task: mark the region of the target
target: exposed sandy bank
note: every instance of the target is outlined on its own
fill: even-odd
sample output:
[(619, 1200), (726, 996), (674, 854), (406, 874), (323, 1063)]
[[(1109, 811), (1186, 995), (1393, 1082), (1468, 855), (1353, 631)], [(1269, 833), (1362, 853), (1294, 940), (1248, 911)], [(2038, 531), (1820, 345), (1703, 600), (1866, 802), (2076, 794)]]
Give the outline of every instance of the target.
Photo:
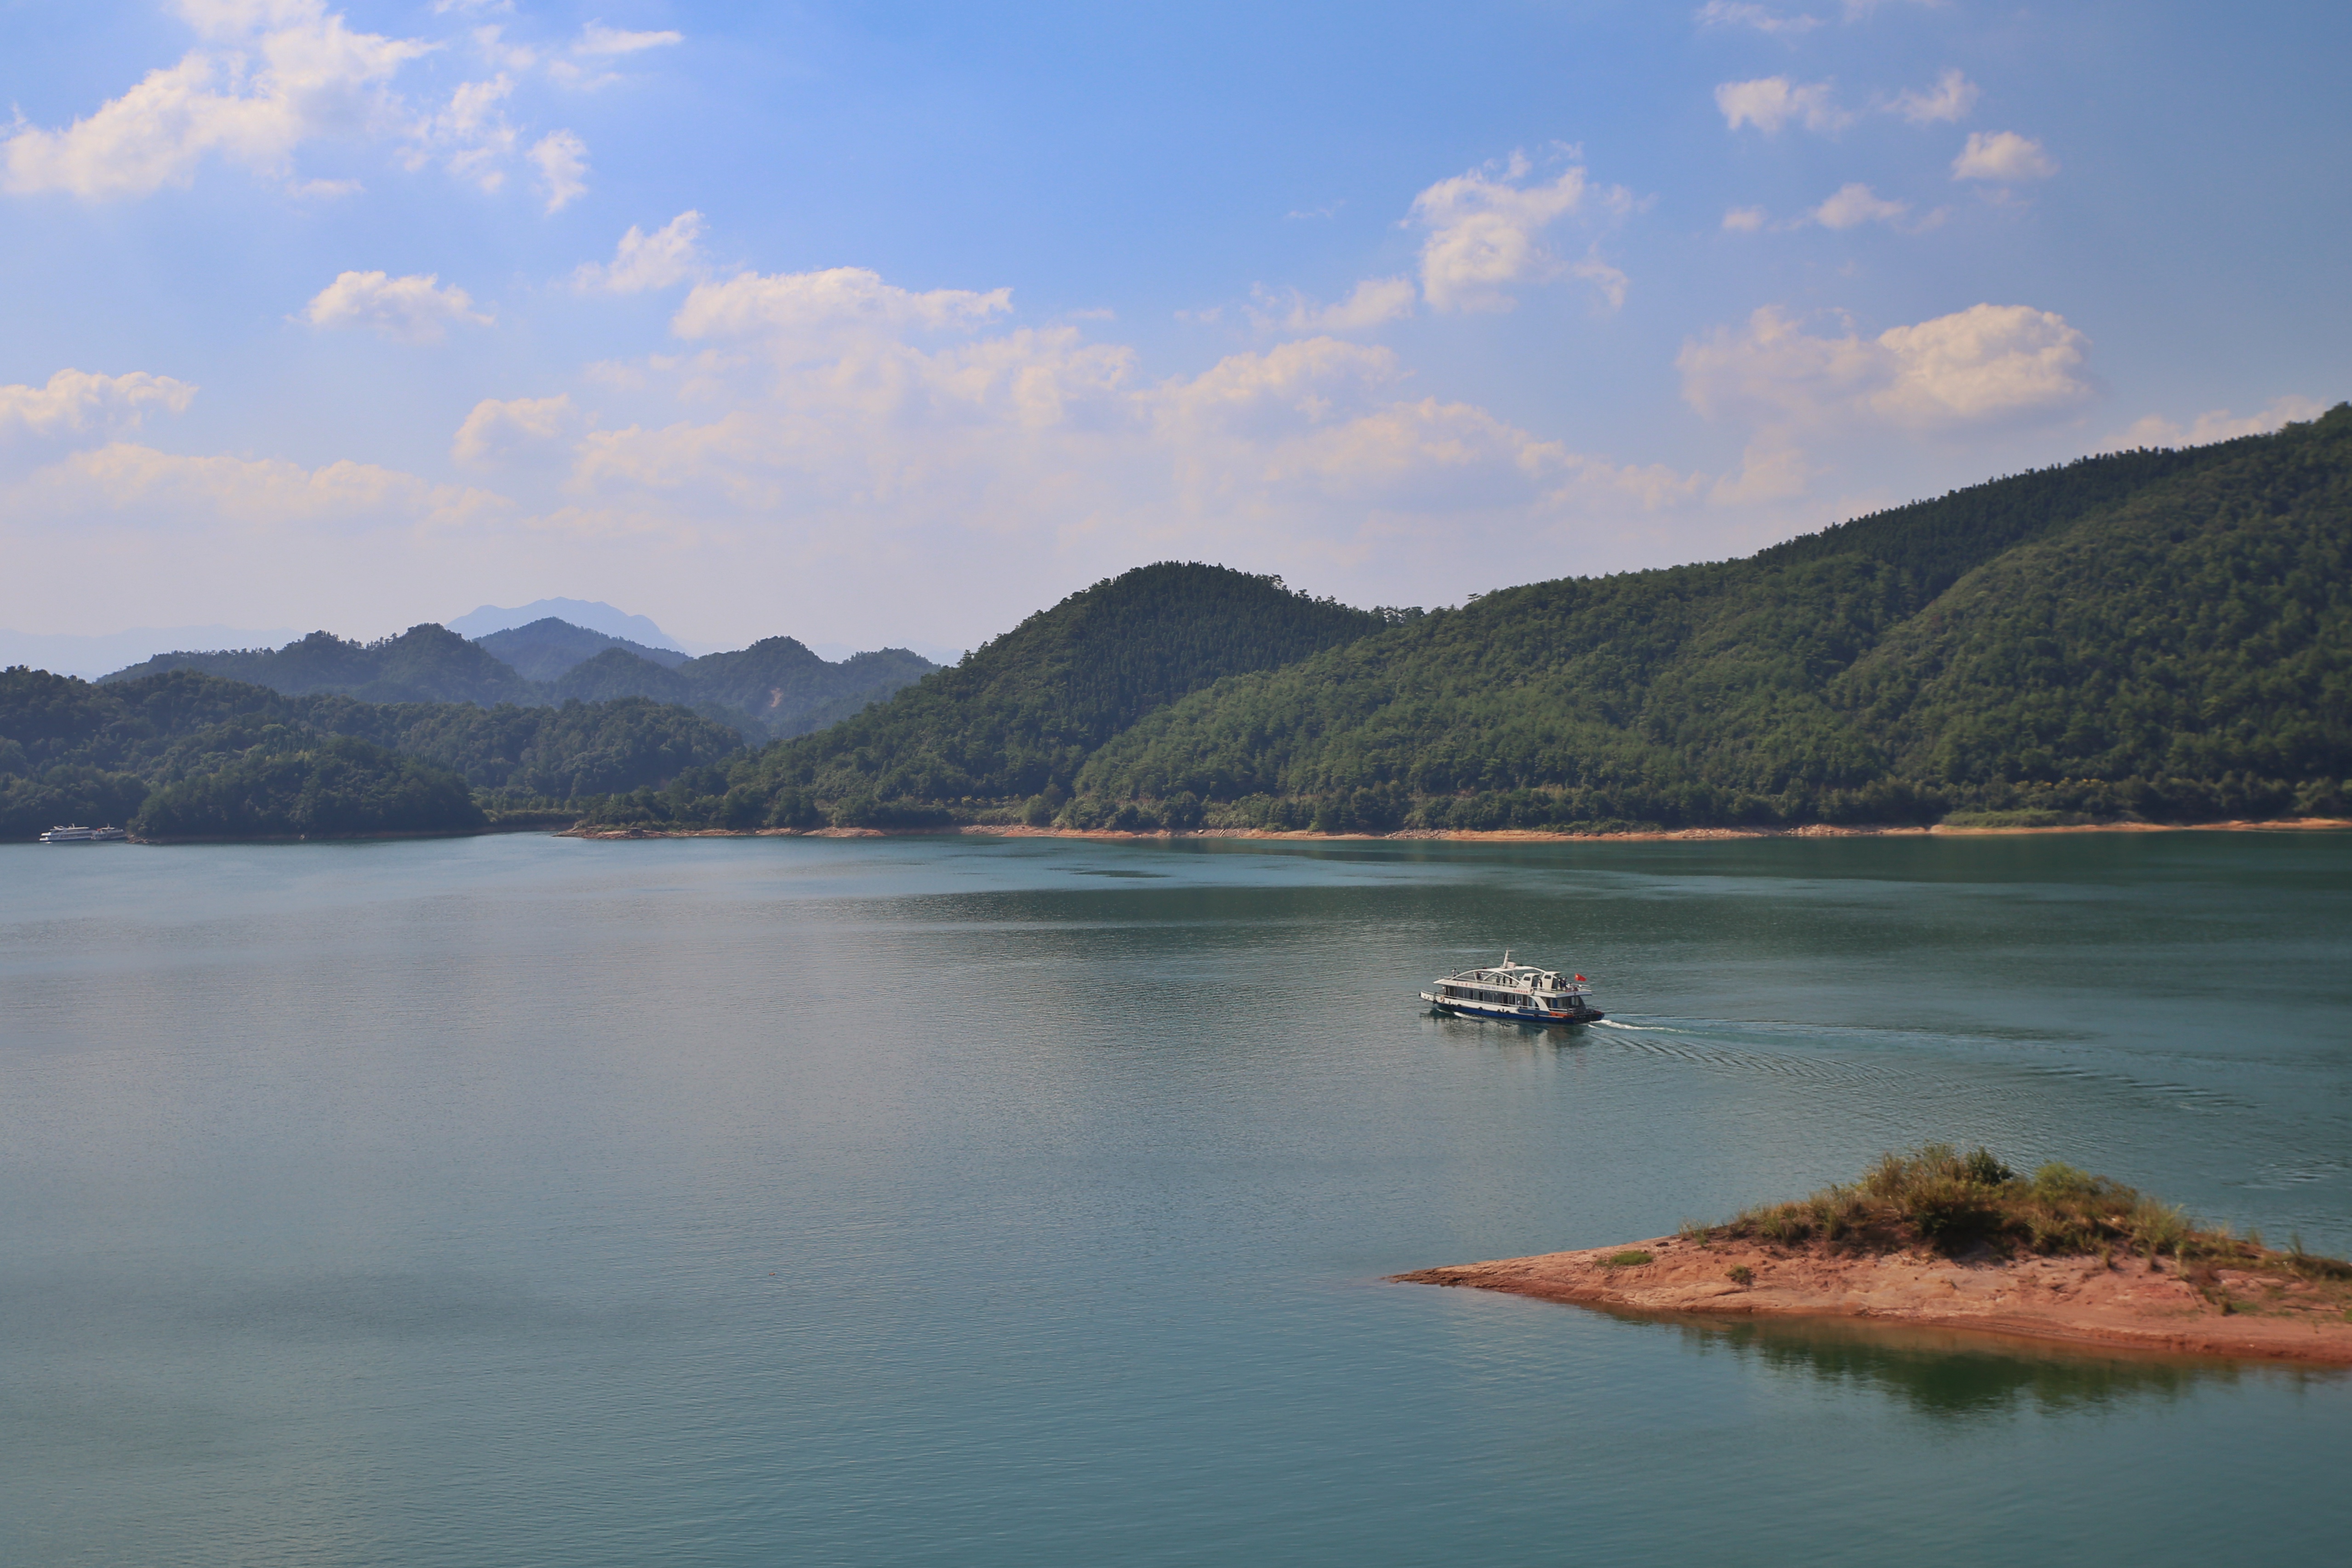
[[(1918, 1250), (1874, 1256), (1833, 1255), (1822, 1245), (1787, 1247), (1717, 1239), (1706, 1243), (1663, 1238), (1612, 1247), (1436, 1268), (1394, 1276), (1396, 1282), (1471, 1287), (1570, 1303), (1662, 1314), (1853, 1319), (2164, 1353), (2352, 1364), (2351, 1291), (2338, 1281), (2282, 1279), (2276, 1272), (2197, 1269), (2118, 1257), (2111, 1265), (2095, 1257), (1956, 1260)], [(1647, 1252), (1651, 1262), (1612, 1268), (1607, 1260), (1625, 1252)], [(1728, 1276), (1736, 1267), (1752, 1271), (1745, 1285)]]
[(2119, 832), (2257, 831), (2352, 829), (2352, 820), (2308, 818), (2179, 824), (2123, 822), (2048, 827), (1849, 827), (1817, 824), (1784, 829), (1717, 828), (1584, 833), (1521, 830), (1480, 831), (1407, 830), (1387, 834), (1234, 829), (1138, 831), (988, 824), (887, 830), (857, 828), (728, 830), (573, 827), (557, 835), (605, 840), (659, 838), (782, 836), (846, 838), (962, 835), (1121, 841), (1219, 839), (1299, 841), (1433, 841), (1528, 842), (1714, 841), (1783, 838), (2009, 836)]

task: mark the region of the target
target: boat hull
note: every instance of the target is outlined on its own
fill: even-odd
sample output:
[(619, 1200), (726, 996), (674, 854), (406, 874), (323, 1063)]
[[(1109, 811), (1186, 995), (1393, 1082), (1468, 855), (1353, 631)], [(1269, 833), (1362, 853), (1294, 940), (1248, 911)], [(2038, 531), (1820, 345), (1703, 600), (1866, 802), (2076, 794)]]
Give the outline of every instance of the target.
[(1486, 1005), (1448, 998), (1443, 999), (1430, 993), (1422, 993), (1422, 998), (1430, 1004), (1433, 1011), (1443, 1016), (1468, 1018), (1544, 1027), (1587, 1024), (1603, 1019), (1606, 1015), (1599, 1009), (1590, 1009), (1580, 1012), (1547, 1012)]

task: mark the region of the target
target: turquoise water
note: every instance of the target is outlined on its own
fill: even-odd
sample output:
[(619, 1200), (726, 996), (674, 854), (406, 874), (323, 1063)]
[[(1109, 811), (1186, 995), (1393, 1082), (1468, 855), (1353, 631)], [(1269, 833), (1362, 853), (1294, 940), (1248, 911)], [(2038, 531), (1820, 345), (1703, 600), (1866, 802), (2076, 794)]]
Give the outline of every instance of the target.
[[(758, 840), (592, 844), (529, 836), (362, 846), (0, 848), (0, 1558), (21, 1564), (1337, 1563), (1694, 1562), (1926, 1563), (2334, 1560), (2352, 1522), (2352, 1380), (2338, 1374), (2031, 1352), (1822, 1327), (1703, 1329), (1380, 1280), (1415, 1267), (1633, 1239), (1850, 1175), (1879, 1150), (1937, 1136), (2089, 1166), (2283, 1240), (2352, 1249), (2352, 834), (1565, 845)], [(1425, 1017), (1412, 992), (1505, 946), (1591, 975), (1612, 1024), (1569, 1035)]]

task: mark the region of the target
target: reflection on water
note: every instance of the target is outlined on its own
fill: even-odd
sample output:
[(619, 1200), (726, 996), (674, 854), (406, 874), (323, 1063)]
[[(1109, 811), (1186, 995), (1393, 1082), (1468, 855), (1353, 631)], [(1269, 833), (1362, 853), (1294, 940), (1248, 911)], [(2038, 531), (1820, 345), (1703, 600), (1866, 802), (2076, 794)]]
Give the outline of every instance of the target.
[(1897, 1324), (1825, 1320), (1715, 1319), (1677, 1322), (1685, 1344), (1701, 1355), (1727, 1353), (1781, 1376), (1800, 1376), (1887, 1395), (1922, 1415), (1962, 1418), (2003, 1416), (2030, 1406), (2046, 1415), (2140, 1402), (2174, 1403), (2207, 1386), (2228, 1388), (2252, 1378), (2286, 1385), (2352, 1383), (2341, 1369), (2113, 1351), (2016, 1337)]
[[(61, 855), (0, 849), (0, 1561), (610, 1568), (640, 1563), (1357, 1568), (1445, 1561), (2206, 1563), (2231, 1558), (2255, 1516), (2271, 1558), (2325, 1561), (2351, 1531), (2352, 1377), (1827, 1322), (1628, 1323), (1486, 1292), (1374, 1289), (1402, 1269), (1625, 1240), (1852, 1176), (1881, 1150), (1936, 1137), (2095, 1166), (2207, 1216), (2352, 1247), (2345, 1019), (2352, 1016), (2352, 836), (2278, 841), (2207, 840), (1510, 845), (759, 840), (593, 844), (540, 839)], [(1419, 988), (1509, 946), (1592, 976), (1611, 1022), (1582, 1031), (1433, 1019)]]

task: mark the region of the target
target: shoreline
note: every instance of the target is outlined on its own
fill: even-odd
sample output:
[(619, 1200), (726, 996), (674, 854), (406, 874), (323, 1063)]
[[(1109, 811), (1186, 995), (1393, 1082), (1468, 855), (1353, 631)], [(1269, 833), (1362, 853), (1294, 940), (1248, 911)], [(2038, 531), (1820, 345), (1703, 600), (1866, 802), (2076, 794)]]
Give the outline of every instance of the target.
[(2017, 827), (1945, 826), (1854, 827), (1812, 824), (1790, 828), (1702, 828), (1580, 833), (1534, 830), (1402, 830), (1390, 833), (1318, 833), (1308, 830), (1204, 829), (1139, 831), (1034, 827), (1022, 824), (975, 824), (905, 828), (831, 827), (816, 829), (679, 829), (577, 826), (561, 830), (554, 835), (595, 840), (772, 837), (856, 838), (981, 836), (1138, 841), (1180, 840), (1252, 840), (1329, 842), (1421, 841), (1521, 842), (1692, 841), (1793, 838), (1809, 839), (1888, 837), (1955, 838), (2210, 831), (2304, 831), (2352, 830), (2352, 819), (2295, 818), (2265, 820), (2231, 820), (2194, 823), (2119, 822)]
[[(1476, 1289), (1654, 1318), (1832, 1320), (2162, 1354), (2280, 1361), (2352, 1368), (2352, 1324), (2335, 1300), (2342, 1291), (2230, 1267), (2184, 1271), (2179, 1264), (2132, 1257), (2112, 1262), (2095, 1256), (1962, 1260), (1916, 1250), (1865, 1256), (1834, 1255), (1825, 1248), (1665, 1237), (1615, 1246), (1422, 1270), (1388, 1277), (1391, 1282)], [(1646, 1261), (1614, 1264), (1615, 1258), (1645, 1255)]]

